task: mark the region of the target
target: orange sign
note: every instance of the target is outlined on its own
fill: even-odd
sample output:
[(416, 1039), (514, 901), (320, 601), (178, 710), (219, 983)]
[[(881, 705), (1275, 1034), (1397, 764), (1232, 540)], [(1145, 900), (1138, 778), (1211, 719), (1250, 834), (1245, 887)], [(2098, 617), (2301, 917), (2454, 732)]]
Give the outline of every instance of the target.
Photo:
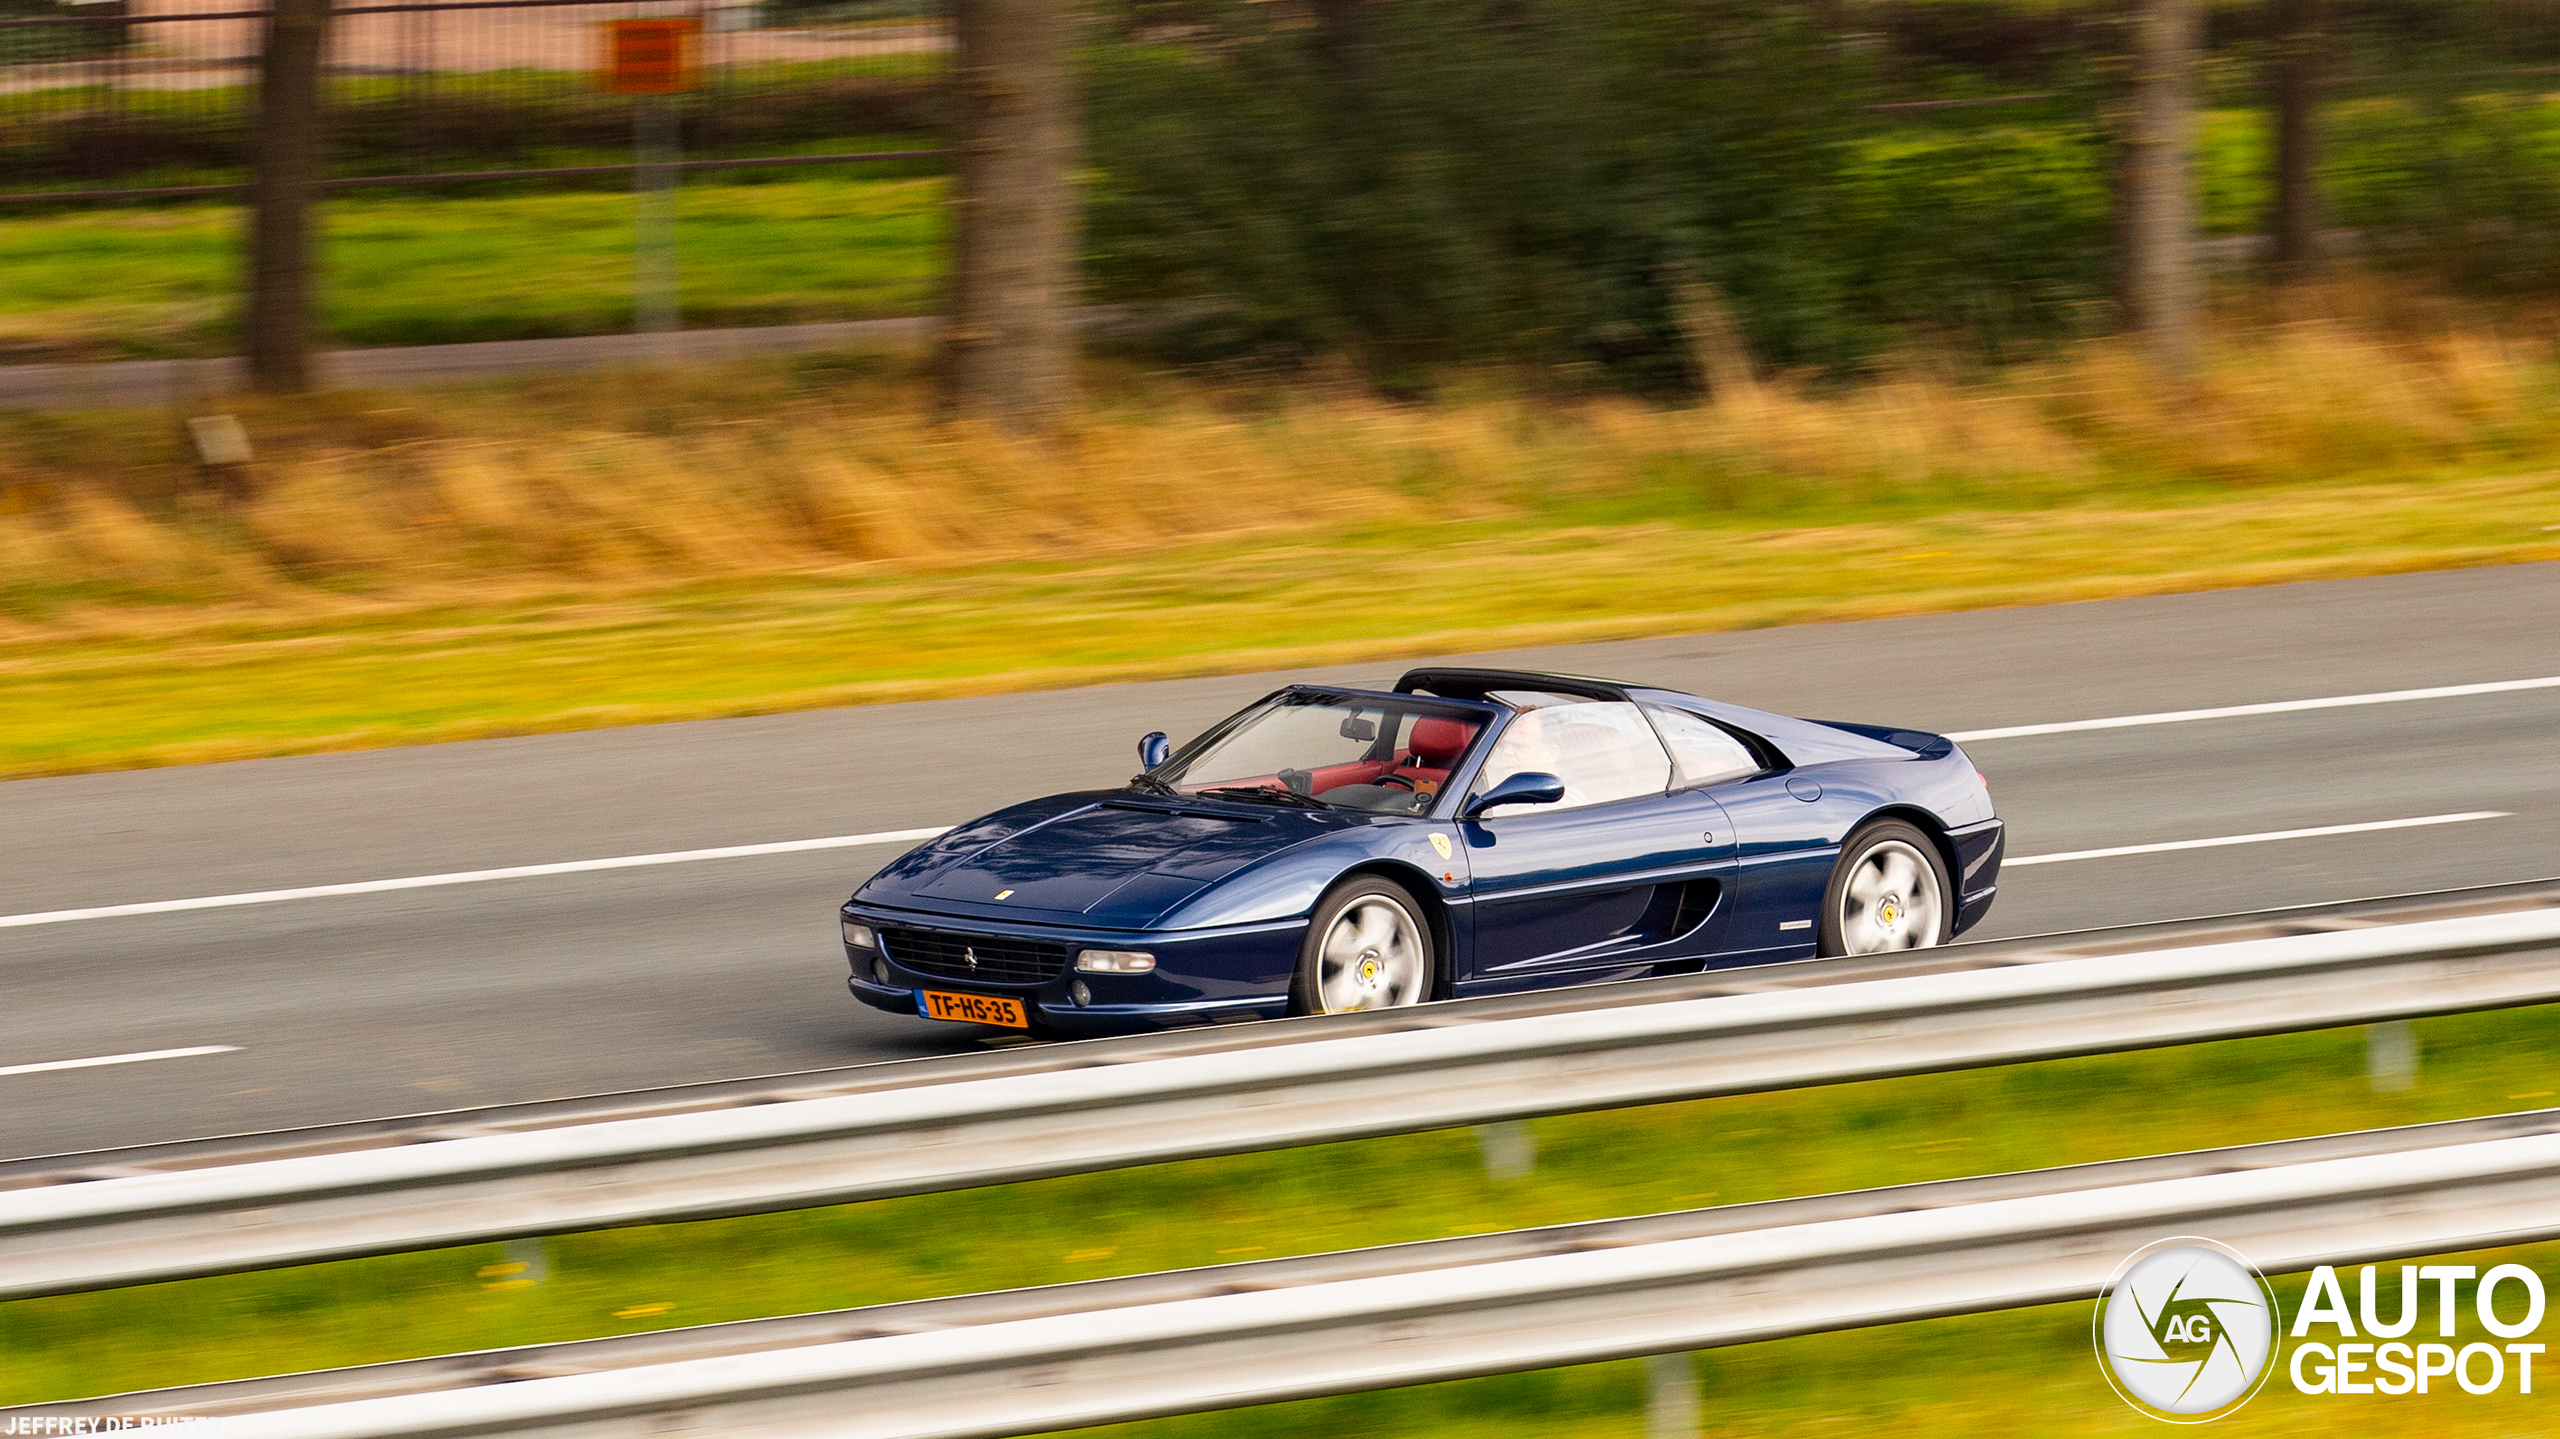
[(601, 22), (606, 47), (600, 81), (606, 91), (621, 94), (673, 94), (694, 89), (701, 20), (695, 17), (651, 19), (626, 19)]

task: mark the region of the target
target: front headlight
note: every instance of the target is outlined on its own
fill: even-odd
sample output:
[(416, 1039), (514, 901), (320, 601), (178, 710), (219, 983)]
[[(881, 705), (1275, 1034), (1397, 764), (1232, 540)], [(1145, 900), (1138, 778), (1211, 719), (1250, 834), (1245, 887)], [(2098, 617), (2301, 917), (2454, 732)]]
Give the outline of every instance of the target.
[(1079, 971), (1091, 973), (1133, 974), (1152, 972), (1156, 962), (1153, 955), (1145, 952), (1097, 950), (1087, 949), (1078, 954), (1076, 966)]
[(849, 947), (860, 950), (871, 950), (876, 948), (875, 934), (870, 927), (845, 919), (842, 923), (843, 940)]

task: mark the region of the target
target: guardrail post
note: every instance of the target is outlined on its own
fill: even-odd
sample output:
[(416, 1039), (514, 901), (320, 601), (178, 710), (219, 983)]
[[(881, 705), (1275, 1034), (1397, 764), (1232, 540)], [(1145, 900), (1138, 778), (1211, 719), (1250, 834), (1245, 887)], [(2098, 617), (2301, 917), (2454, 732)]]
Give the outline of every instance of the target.
[(547, 1281), (551, 1273), (551, 1264), (546, 1237), (535, 1236), (506, 1242), (502, 1251), (504, 1263), (521, 1266), (518, 1273), (527, 1283), (539, 1285)]
[(1696, 1373), (1691, 1355), (1684, 1353), (1650, 1355), (1647, 1361), (1646, 1439), (1694, 1439), (1700, 1428), (1701, 1416)]
[(321, 164), (319, 77), (332, 0), (273, 0), (265, 30), (258, 101), (246, 353), (251, 387), (265, 393), (298, 393), (310, 388), (311, 193)]
[(2376, 1092), (2403, 1092), (2413, 1087), (2419, 1066), (2418, 1045), (2408, 1020), (2391, 1020), (2366, 1025), (2369, 1081)]
[(1521, 1178), (1533, 1171), (1537, 1149), (1534, 1136), (1523, 1121), (1502, 1121), (1477, 1126), (1475, 1131), (1489, 1178), (1500, 1180)]

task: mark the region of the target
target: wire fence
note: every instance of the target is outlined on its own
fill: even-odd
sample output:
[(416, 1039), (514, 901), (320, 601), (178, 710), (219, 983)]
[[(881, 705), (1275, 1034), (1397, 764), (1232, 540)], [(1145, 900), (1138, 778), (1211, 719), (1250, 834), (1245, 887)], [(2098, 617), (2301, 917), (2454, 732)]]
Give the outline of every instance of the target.
[[(609, 183), (629, 165), (630, 100), (596, 87), (601, 21), (689, 15), (703, 26), (701, 86), (677, 102), (686, 168), (711, 171), (937, 156), (952, 38), (945, 0), (419, 0), (338, 8), (324, 70), (331, 186), (544, 180), (559, 184)], [(128, 201), (232, 192), (246, 180), (263, 10), (236, 0), (0, 0), (0, 202)], [(2097, 122), (2122, 78), (2129, 4), (2035, 5), (1932, 0), (1888, 5), (1832, 5), (1829, 44), (1872, 52), (1875, 94), (1859, 108), (1879, 124), (2072, 116)], [(2321, 10), (2326, 94), (2335, 99), (2560, 88), (2560, 0), (2329, 0)], [(2285, 10), (2279, 0), (2206, 5), (2207, 103), (2243, 110), (2262, 107)]]
[[(396, 183), (609, 183), (629, 169), (633, 98), (600, 91), (601, 22), (625, 18), (689, 16), (702, 24), (699, 87), (675, 100), (687, 169), (719, 170), (935, 156), (952, 34), (935, 0), (823, 7), (792, 0), (416, 0), (341, 6), (334, 13), (323, 79), (330, 187)], [(264, 13), (229, 0), (17, 0), (0, 18), (0, 202), (126, 201), (235, 192), (246, 180)]]

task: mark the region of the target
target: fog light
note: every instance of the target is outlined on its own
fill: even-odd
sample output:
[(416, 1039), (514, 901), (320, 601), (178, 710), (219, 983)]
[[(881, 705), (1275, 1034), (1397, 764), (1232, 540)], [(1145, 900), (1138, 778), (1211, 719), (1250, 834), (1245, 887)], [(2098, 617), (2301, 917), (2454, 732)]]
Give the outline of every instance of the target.
[(1071, 997), (1078, 1007), (1088, 1006), (1091, 1002), (1091, 992), (1083, 980), (1075, 980), (1071, 986)]
[(841, 925), (844, 942), (853, 949), (870, 950), (876, 948), (875, 934), (870, 927), (848, 920), (842, 920)]
[(1078, 970), (1090, 973), (1134, 974), (1151, 972), (1155, 967), (1155, 957), (1148, 952), (1096, 950), (1089, 949), (1079, 952), (1076, 964)]
[(887, 987), (892, 985), (892, 978), (890, 968), (885, 959), (874, 959), (872, 966), (872, 974), (876, 981), (883, 986)]

